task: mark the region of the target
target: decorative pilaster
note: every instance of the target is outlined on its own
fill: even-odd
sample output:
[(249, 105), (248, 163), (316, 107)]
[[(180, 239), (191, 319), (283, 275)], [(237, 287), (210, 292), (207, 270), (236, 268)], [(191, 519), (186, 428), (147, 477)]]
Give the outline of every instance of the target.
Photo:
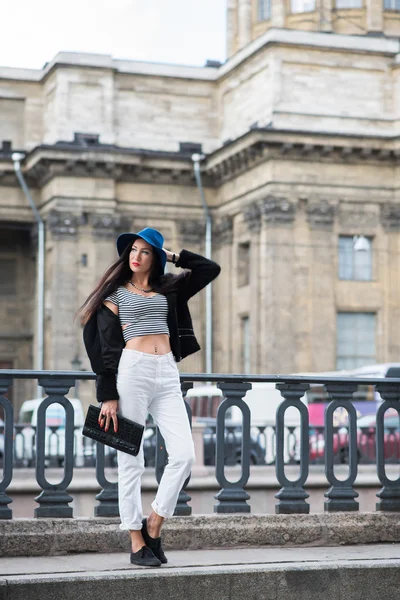
[(311, 228), (326, 228), (330, 229), (333, 227), (335, 216), (335, 207), (325, 200), (317, 202), (310, 202), (307, 204), (306, 211), (307, 222), (308, 222)]
[(54, 210), (47, 215), (46, 224), (47, 222), (47, 228), (55, 238), (59, 239), (61, 237), (73, 237), (77, 235), (79, 226), (81, 221), (81, 216), (70, 213), (62, 212)]
[(217, 221), (214, 226), (213, 231), (213, 243), (215, 247), (218, 247), (232, 244), (233, 238), (233, 216), (227, 215)]
[(262, 219), (260, 207), (258, 201), (254, 201), (249, 204), (243, 209), (243, 219), (247, 226), (250, 232), (259, 233), (261, 228), (261, 223)]
[(381, 206), (381, 222), (384, 228), (387, 232), (400, 230), (400, 204), (387, 203), (382, 205)]
[(268, 196), (260, 202), (260, 209), (264, 222), (280, 224), (291, 224), (295, 218), (295, 205), (286, 199), (272, 196)]
[(179, 221), (179, 232), (183, 245), (186, 245), (190, 247), (195, 246), (202, 246), (204, 241), (205, 233), (205, 220), (192, 220)]

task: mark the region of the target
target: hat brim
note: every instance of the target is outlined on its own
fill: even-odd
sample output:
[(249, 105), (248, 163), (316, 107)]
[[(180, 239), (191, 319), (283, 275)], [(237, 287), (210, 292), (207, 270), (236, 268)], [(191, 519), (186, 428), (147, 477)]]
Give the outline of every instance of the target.
[(145, 235), (139, 235), (132, 233), (123, 233), (118, 237), (117, 242), (117, 250), (120, 257), (127, 246), (135, 241), (140, 238), (147, 242), (154, 250), (160, 258), (161, 266), (161, 270), (160, 275), (164, 274), (166, 263), (166, 253), (161, 249), (155, 246), (149, 238)]

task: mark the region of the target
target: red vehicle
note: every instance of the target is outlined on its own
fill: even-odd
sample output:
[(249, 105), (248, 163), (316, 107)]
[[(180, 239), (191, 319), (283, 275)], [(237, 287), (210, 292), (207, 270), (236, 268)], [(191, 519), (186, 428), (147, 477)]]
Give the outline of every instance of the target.
[[(357, 419), (357, 444), (358, 462), (376, 462), (376, 414), (365, 415)], [(400, 421), (397, 411), (389, 411), (385, 412), (384, 425), (384, 453), (386, 462), (398, 462), (400, 459)], [(324, 428), (320, 427), (316, 427), (310, 436), (309, 441), (309, 452), (310, 462), (323, 462), (324, 458), (325, 450)], [(333, 435), (333, 451), (339, 462), (344, 463), (348, 463), (349, 449), (349, 435), (347, 427), (342, 427)]]

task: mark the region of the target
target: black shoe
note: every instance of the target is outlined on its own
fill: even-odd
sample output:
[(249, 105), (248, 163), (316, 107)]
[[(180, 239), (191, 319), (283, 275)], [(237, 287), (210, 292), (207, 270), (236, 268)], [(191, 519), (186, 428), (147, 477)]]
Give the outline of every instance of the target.
[(134, 553), (132, 552), (130, 556), (130, 561), (131, 563), (139, 566), (160, 567), (162, 562), (157, 558), (149, 547), (143, 546), (138, 552)]
[(142, 520), (142, 535), (147, 547), (150, 548), (157, 559), (159, 559), (162, 564), (167, 564), (168, 560), (164, 553), (161, 543), (161, 537), (155, 538), (151, 538), (147, 530), (147, 520), (146, 518)]

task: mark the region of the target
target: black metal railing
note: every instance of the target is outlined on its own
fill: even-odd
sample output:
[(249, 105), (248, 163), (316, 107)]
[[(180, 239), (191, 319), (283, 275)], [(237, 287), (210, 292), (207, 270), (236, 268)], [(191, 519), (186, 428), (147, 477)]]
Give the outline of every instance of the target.
[[(400, 463), (400, 430), (398, 426), (387, 428), (384, 423), (386, 411), (392, 409), (400, 417), (400, 379), (338, 378), (260, 375), (254, 376), (215, 374), (181, 374), (181, 385), (184, 398), (195, 382), (215, 382), (222, 391), (222, 397), (216, 413), (216, 420), (204, 419), (207, 435), (214, 447), (215, 476), (220, 488), (215, 497), (217, 501), (213, 510), (218, 513), (247, 513), (251, 511), (250, 497), (246, 490), (250, 474), (250, 466), (255, 464), (253, 457), (254, 443), (262, 450), (259, 464), (274, 464), (277, 481), (282, 489), (275, 495), (278, 501), (275, 508), (277, 513), (309, 513), (306, 488), (310, 464), (324, 462), (328, 487), (324, 507), (326, 511), (358, 511), (357, 493), (354, 489), (359, 463), (365, 461), (376, 462), (377, 474), (382, 487), (378, 494), (377, 511), (400, 511), (400, 477), (391, 480), (386, 474), (386, 463)], [(4, 416), (3, 437), (3, 477), (0, 483), (0, 519), (12, 519), (11, 498), (7, 492), (12, 480), (14, 468), (31, 460), (41, 492), (35, 500), (39, 506), (34, 511), (35, 517), (73, 517), (72, 497), (67, 491), (77, 464), (77, 440), (81, 440), (83, 467), (89, 456), (92, 465), (96, 466), (96, 478), (101, 490), (95, 497), (100, 502), (95, 508), (95, 516), (118, 516), (118, 498), (117, 483), (108, 481), (105, 471), (107, 465), (115, 465), (115, 455), (103, 446), (80, 438), (80, 429), (74, 426), (74, 409), (66, 396), (78, 380), (95, 380), (95, 374), (84, 372), (47, 372), (0, 370), (0, 403)], [(32, 428), (31, 449), (20, 442), (24, 434), (24, 425), (15, 423), (12, 405), (6, 397), (7, 391), (16, 379), (34, 379), (41, 385), (46, 396), (38, 408), (36, 428)], [(249, 406), (243, 399), (253, 383), (266, 382), (275, 384), (282, 397), (276, 413), (276, 424), (252, 426)], [(376, 427), (358, 429), (353, 399), (359, 385), (374, 385), (382, 400), (376, 414)], [(328, 396), (324, 427), (309, 427), (309, 413), (303, 398), (312, 384), (324, 386)], [(160, 482), (167, 459), (165, 447), (159, 431), (150, 423), (156, 480)], [(56, 439), (59, 432), (57, 427), (46, 427), (46, 410), (53, 403), (60, 403), (66, 412), (62, 444)], [(56, 457), (63, 470), (63, 479), (58, 483), (50, 483), (46, 477), (46, 470), (54, 457), (49, 449), (52, 445), (56, 447)], [(189, 479), (180, 493), (175, 514), (191, 515), (190, 498), (185, 489)], [(349, 418), (346, 427), (334, 426), (334, 413), (338, 408), (345, 409)], [(285, 413), (290, 407), (298, 410), (299, 422), (297, 426), (285, 424)], [(227, 478), (225, 466), (238, 463), (240, 471), (240, 478), (232, 482)], [(335, 465), (339, 462), (348, 462), (348, 475), (345, 480), (336, 478)], [(231, 408), (236, 406), (242, 414), (242, 423), (230, 424), (228, 416)], [(299, 464), (299, 477), (294, 480), (287, 477), (287, 464)], [(190, 405), (186, 402), (188, 418), (192, 419)]]

